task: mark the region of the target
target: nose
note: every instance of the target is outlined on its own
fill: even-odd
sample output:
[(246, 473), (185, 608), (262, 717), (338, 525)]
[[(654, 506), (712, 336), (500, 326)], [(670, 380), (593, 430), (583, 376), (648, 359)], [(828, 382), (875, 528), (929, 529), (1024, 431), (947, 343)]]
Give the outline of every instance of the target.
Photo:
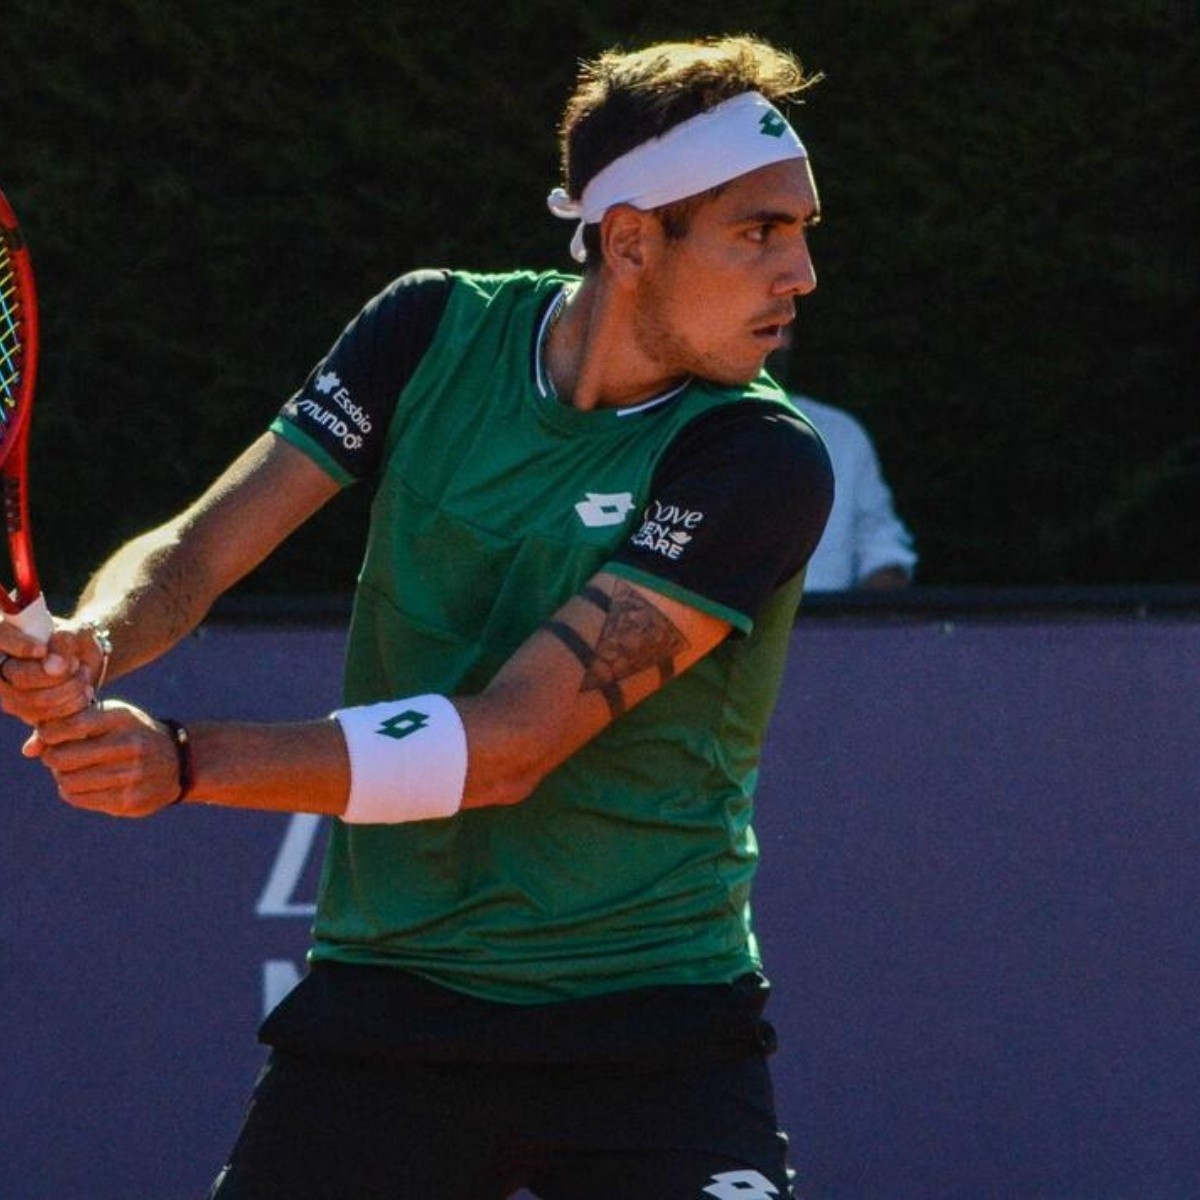
[(791, 253), (785, 270), (778, 280), (776, 289), (779, 294), (796, 297), (808, 295), (815, 289), (817, 282), (816, 272), (806, 239), (802, 236), (797, 241), (797, 245)]

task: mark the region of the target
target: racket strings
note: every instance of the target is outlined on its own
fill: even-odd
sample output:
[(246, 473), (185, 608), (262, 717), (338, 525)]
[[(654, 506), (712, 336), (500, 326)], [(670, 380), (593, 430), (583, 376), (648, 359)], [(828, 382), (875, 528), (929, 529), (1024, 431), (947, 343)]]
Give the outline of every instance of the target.
[(5, 242), (0, 243), (0, 437), (17, 405), (22, 363), (22, 347), (20, 305), (16, 273)]

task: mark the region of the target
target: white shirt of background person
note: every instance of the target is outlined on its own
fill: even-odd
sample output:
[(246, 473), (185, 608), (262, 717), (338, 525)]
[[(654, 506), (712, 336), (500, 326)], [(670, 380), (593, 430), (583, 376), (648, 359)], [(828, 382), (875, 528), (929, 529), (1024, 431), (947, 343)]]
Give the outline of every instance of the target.
[(839, 591), (857, 588), (884, 589), (908, 586), (918, 559), (911, 533), (895, 512), (892, 494), (884, 478), (872, 441), (860, 422), (844, 410), (798, 395), (792, 397), (800, 411), (812, 421), (828, 447), (835, 478), (835, 498), (826, 529), (808, 565), (805, 592)]

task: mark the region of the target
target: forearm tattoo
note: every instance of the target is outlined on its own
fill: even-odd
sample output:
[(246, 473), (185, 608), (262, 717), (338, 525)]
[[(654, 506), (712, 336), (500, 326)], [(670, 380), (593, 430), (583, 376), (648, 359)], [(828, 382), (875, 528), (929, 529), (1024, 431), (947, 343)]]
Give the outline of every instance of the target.
[(618, 580), (611, 597), (591, 585), (581, 594), (606, 613), (605, 620), (594, 647), (573, 627), (560, 620), (552, 620), (543, 627), (556, 637), (584, 666), (584, 674), (580, 692), (597, 691), (604, 698), (614, 718), (620, 716), (627, 708), (621, 685), (622, 681), (650, 669), (657, 669), (663, 683), (675, 676), (675, 657), (690, 644), (668, 617), (627, 584)]

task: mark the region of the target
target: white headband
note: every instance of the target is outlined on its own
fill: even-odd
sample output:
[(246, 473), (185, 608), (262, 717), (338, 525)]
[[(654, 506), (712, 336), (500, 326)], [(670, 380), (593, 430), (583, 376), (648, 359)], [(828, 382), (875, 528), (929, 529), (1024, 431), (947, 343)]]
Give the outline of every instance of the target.
[(571, 254), (578, 262), (584, 262), (583, 227), (600, 221), (607, 210), (617, 204), (628, 204), (643, 210), (656, 208), (703, 192), (760, 167), (808, 155), (794, 129), (774, 106), (757, 91), (739, 94), (669, 129), (661, 137), (650, 139), (614, 160), (588, 182), (579, 200), (572, 200), (562, 187), (553, 189), (546, 201), (555, 217), (581, 221), (571, 242)]

